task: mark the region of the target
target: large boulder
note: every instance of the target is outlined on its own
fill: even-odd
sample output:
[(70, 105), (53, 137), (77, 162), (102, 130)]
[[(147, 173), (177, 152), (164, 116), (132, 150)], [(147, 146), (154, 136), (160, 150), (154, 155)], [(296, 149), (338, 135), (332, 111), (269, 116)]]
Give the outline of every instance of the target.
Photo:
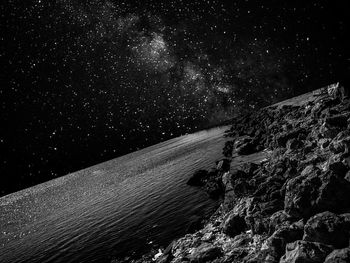
[(329, 254), (324, 262), (325, 263), (349, 263), (350, 261), (350, 249), (349, 247), (347, 248), (334, 250), (333, 252)]
[(350, 116), (349, 113), (343, 113), (345, 114), (340, 114), (332, 116), (329, 117), (325, 119), (325, 125), (330, 126), (334, 126), (343, 128), (347, 127), (347, 121)]
[(204, 170), (197, 170), (187, 182), (188, 185), (193, 186), (203, 186), (205, 183), (206, 178), (207, 180), (208, 175), (208, 171)]
[(284, 210), (280, 210), (271, 215), (269, 225), (269, 233), (272, 233), (276, 230), (284, 226), (289, 226), (294, 218), (287, 214)]
[(311, 242), (299, 240), (292, 243), (287, 244), (286, 249), (285, 255), (281, 258), (280, 263), (319, 263), (324, 261), (327, 255), (334, 249), (330, 246), (315, 242)]
[(307, 222), (304, 228), (304, 233), (303, 240), (323, 243), (326, 244), (331, 245), (337, 248), (342, 248), (347, 246), (349, 241), (349, 234), (347, 230), (346, 232), (344, 219), (342, 217), (335, 214), (327, 211), (328, 212), (323, 212), (316, 215), (310, 218)]
[(302, 175), (289, 180), (286, 186), (286, 191), (284, 203), (284, 208), (286, 212), (292, 216), (300, 218), (308, 218), (318, 212), (324, 211), (341, 212), (346, 212), (350, 207), (350, 183), (346, 180), (336, 175), (333, 172), (329, 171), (318, 175), (317, 171), (310, 174), (302, 176)]
[(314, 212), (315, 208), (314, 200), (318, 197), (318, 190), (321, 185), (320, 179), (314, 174), (311, 176), (299, 176), (292, 179), (287, 182), (286, 189), (284, 204), (284, 210), (290, 215), (298, 218), (307, 217), (311, 216)]
[(189, 258), (191, 262), (198, 263), (210, 262), (219, 257), (222, 255), (222, 252), (220, 248), (211, 244), (207, 243), (203, 243), (198, 247), (193, 249), (188, 257)]
[(223, 233), (231, 237), (233, 237), (239, 234), (245, 230), (246, 229), (246, 225), (244, 217), (238, 214), (234, 213), (230, 213), (221, 225)]
[(267, 254), (266, 259), (269, 259), (268, 262), (278, 262), (281, 257), (285, 252), (286, 243), (290, 243), (300, 239), (303, 234), (303, 227), (304, 225), (302, 221), (300, 221), (288, 226), (284, 226), (275, 231), (265, 242), (262, 247), (265, 248)]

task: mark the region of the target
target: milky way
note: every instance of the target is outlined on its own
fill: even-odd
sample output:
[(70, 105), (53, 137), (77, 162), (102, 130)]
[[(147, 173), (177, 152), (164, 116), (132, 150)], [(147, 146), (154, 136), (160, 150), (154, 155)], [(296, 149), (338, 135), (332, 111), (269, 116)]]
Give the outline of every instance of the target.
[(244, 108), (256, 108), (337, 80), (337, 64), (345, 55), (347, 24), (341, 7), (333, 7), (329, 1), (308, 1), (302, 4), (291, 1), (179, 1), (101, 1), (93, 0), (21, 1), (13, 0), (1, 4), (2, 33), (1, 40), (1, 59), (3, 67), (1, 81), (1, 103), (2, 127), (0, 135), (1, 151), (1, 194), (6, 193), (74, 171), (176, 136), (215, 124), (230, 117)]

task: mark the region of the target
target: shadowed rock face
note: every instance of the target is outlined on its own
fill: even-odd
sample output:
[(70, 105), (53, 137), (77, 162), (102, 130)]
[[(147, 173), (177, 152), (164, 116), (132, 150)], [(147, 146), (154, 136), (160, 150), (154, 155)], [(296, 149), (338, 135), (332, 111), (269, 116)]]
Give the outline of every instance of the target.
[(318, 214), (310, 218), (307, 222), (304, 228), (304, 233), (303, 240), (322, 243), (333, 246), (337, 248), (341, 248), (346, 247), (349, 243), (349, 223), (340, 215), (335, 214), (327, 211)]
[[(223, 153), (226, 157), (226, 164), (230, 164), (230, 169), (219, 165), (212, 171), (194, 175), (196, 183), (208, 191), (210, 185), (217, 184), (216, 188), (222, 198), (222, 205), (203, 228), (174, 242), (171, 251), (172, 258), (166, 262), (206, 262), (210, 257), (210, 262), (328, 262), (349, 262), (350, 212), (350, 100), (336, 90), (340, 86), (332, 86), (297, 98), (236, 118), (226, 136), (232, 139), (226, 143)], [(261, 159), (255, 157), (264, 152)]]
[(350, 249), (349, 247), (347, 248), (334, 250), (333, 252), (328, 255), (324, 263), (346, 263), (350, 262)]
[(310, 263), (323, 262), (327, 255), (332, 251), (332, 247), (319, 243), (314, 242), (310, 242), (298, 240), (298, 241), (291, 243), (287, 244), (286, 251), (285, 255), (281, 258), (280, 263), (296, 263), (301, 262)]

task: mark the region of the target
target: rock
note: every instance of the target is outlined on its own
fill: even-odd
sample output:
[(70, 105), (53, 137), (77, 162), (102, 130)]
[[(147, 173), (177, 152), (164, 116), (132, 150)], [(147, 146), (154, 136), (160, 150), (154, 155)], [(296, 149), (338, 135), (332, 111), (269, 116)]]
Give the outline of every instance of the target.
[(245, 222), (244, 217), (241, 216), (235, 213), (231, 213), (225, 220), (221, 226), (223, 233), (231, 237), (234, 237), (244, 231), (246, 228), (247, 227)]
[(191, 262), (202, 263), (206, 262), (210, 262), (215, 259), (221, 256), (222, 254), (222, 252), (220, 248), (211, 244), (207, 243), (203, 243), (198, 247), (193, 249), (191, 253), (188, 257), (189, 258)]
[(193, 175), (187, 182), (188, 185), (193, 186), (202, 186), (206, 183), (205, 182), (204, 180), (208, 177), (208, 171), (204, 170), (197, 170)]
[(328, 139), (323, 138), (322, 140), (321, 138), (318, 142), (319, 147), (320, 145), (321, 150), (325, 150), (330, 144), (330, 139)]
[(347, 121), (349, 117), (349, 113), (344, 113), (346, 114), (340, 114), (333, 116), (327, 117), (325, 120), (325, 125), (328, 126), (332, 127), (333, 126), (343, 128), (347, 127)]
[(249, 214), (245, 217), (245, 221), (247, 226), (252, 232), (254, 234), (263, 234), (263, 233), (268, 231), (269, 225), (269, 218), (265, 216), (260, 212), (256, 212), (252, 214)]
[(342, 100), (345, 96), (345, 90), (343, 86), (338, 83), (330, 85), (329, 85), (327, 89), (328, 95), (334, 99), (340, 99)]
[(346, 174), (349, 169), (344, 163), (339, 160), (338, 160), (331, 158), (330, 157), (328, 165), (328, 169), (334, 173), (335, 174), (341, 177), (345, 177)]
[(339, 249), (335, 250), (327, 256), (326, 261), (325, 259), (324, 263), (349, 263), (350, 261), (350, 249), (349, 247), (347, 248)]
[(319, 193), (316, 202), (318, 212), (323, 211), (329, 211), (337, 213), (341, 213), (349, 211), (350, 205), (350, 183), (343, 178), (330, 171), (320, 175), (320, 177), (322, 184), (319, 190)]
[(293, 242), (301, 238), (303, 234), (303, 226), (302, 222), (298, 222), (297, 224), (294, 224), (290, 226), (284, 226), (277, 230), (268, 238), (263, 246), (267, 248), (268, 259), (269, 258), (271, 259), (267, 262), (278, 262), (282, 255), (284, 254), (285, 250), (286, 244), (289, 243)]
[(234, 143), (234, 148), (236, 148), (236, 149), (241, 147), (243, 145), (252, 141), (252, 138), (249, 136), (242, 136), (238, 138), (237, 138)]
[(210, 197), (215, 199), (221, 196), (224, 192), (224, 190), (220, 182), (214, 180), (210, 180), (206, 182), (204, 188), (206, 192), (207, 192)]
[(348, 171), (345, 176), (344, 179), (348, 181), (349, 183), (350, 181), (350, 171)]
[(304, 137), (306, 137), (306, 130), (302, 128), (296, 128), (295, 130), (289, 131), (284, 132), (276, 136), (276, 140), (277, 146), (282, 147), (286, 147), (287, 142), (291, 139), (295, 139), (299, 137), (299, 136)]
[(311, 165), (306, 166), (302, 171), (301, 174), (301, 176), (305, 177), (306, 176), (313, 173), (314, 172), (318, 170), (319, 170), (316, 166), (311, 164)]
[(338, 176), (331, 172), (324, 173), (318, 176), (316, 172), (312, 172), (311, 174), (303, 176), (299, 176), (290, 180), (287, 182), (284, 206), (285, 211), (292, 216), (299, 218), (308, 218), (312, 215), (318, 212), (323, 211), (341, 212), (346, 211), (350, 208), (350, 185), (348, 181)]
[(226, 192), (231, 191), (234, 193), (235, 197), (241, 197), (245, 195), (250, 192), (250, 189), (249, 180), (252, 176), (246, 173), (241, 170), (235, 170), (231, 172), (233, 173), (231, 174), (226, 174), (222, 177), (222, 181)]
[(350, 135), (348, 129), (347, 130), (339, 132), (335, 138), (334, 138), (330, 144), (329, 148), (332, 152), (336, 154), (341, 153), (349, 153), (350, 145)]
[(336, 248), (342, 248), (347, 246), (349, 241), (349, 233), (345, 230), (345, 223), (343, 218), (333, 213), (326, 211), (328, 212), (323, 212), (316, 215), (310, 218), (307, 222), (304, 229), (304, 233), (303, 240), (322, 243), (333, 246)]
[(289, 226), (291, 223), (293, 219), (293, 217), (292, 217), (285, 212), (284, 210), (281, 210), (276, 212), (270, 217), (269, 228), (269, 233), (273, 233), (276, 230), (283, 226)]
[(297, 149), (299, 147), (300, 143), (297, 139), (293, 138), (293, 139), (288, 140), (286, 146), (286, 147), (288, 151), (292, 151)]
[(230, 201), (225, 199), (228, 198), (226, 193), (225, 197), (224, 204), (223, 202), (224, 211), (229, 211), (230, 214), (236, 214), (242, 217), (246, 216), (247, 212), (248, 209), (252, 202), (253, 198), (246, 198), (248, 197), (240, 198), (234, 198), (231, 202)]
[(311, 177), (303, 176), (299, 176), (290, 180), (287, 182), (285, 198), (284, 205), (284, 209), (287, 213), (294, 217), (301, 218), (305, 217), (306, 218), (313, 214), (315, 209), (314, 204), (314, 199), (317, 198), (318, 192), (318, 188), (322, 185), (320, 180), (314, 173)]
[(324, 124), (320, 126), (319, 131), (319, 133), (322, 137), (332, 139), (336, 137), (336, 136), (339, 132), (339, 128), (335, 126), (328, 126)]
[(302, 150), (304, 155), (306, 155), (313, 151), (313, 150), (316, 146), (316, 143), (308, 142), (307, 143), (303, 148), (303, 150)]
[(234, 141), (229, 141), (225, 142), (225, 145), (223, 149), (223, 155), (228, 158), (232, 157), (232, 155), (234, 147)]
[(242, 178), (239, 178), (235, 180), (233, 188), (233, 191), (237, 198), (238, 197), (243, 197), (248, 195), (252, 192), (252, 188), (248, 181), (246, 179)]
[(249, 162), (248, 163), (244, 163), (240, 168), (240, 170), (247, 174), (248, 175), (253, 175), (253, 174), (259, 167), (259, 165), (255, 163)]
[(215, 169), (222, 171), (222, 172), (226, 172), (230, 170), (230, 160), (226, 159), (223, 159), (217, 163), (217, 168)]
[(332, 247), (319, 243), (299, 240), (292, 243), (287, 243), (285, 255), (281, 258), (280, 263), (316, 263), (323, 262), (327, 255), (333, 250)]
[(236, 149), (237, 153), (237, 154), (242, 155), (247, 155), (252, 154), (256, 152), (256, 145), (255, 145), (251, 142), (247, 142)]

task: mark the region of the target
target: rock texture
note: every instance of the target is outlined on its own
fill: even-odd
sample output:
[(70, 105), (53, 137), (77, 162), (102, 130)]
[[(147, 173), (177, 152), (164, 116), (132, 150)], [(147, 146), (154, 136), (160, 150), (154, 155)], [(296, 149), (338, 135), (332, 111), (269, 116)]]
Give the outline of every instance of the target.
[[(337, 96), (333, 86), (287, 102), (265, 108), (251, 114), (234, 118), (232, 128), (225, 134), (230, 139), (222, 150), (225, 157), (212, 172), (200, 171), (187, 183), (204, 188), (212, 197), (222, 197), (222, 204), (202, 229), (174, 241), (165, 258), (160, 256), (155, 262), (170, 262), (174, 263), (187, 262), (250, 262), (284, 262), (349, 262), (350, 214), (350, 103), (349, 97)], [(263, 152), (265, 158), (258, 160), (252, 157)], [(248, 162), (237, 162), (244, 156)], [(327, 90), (333, 92), (328, 95)]]

